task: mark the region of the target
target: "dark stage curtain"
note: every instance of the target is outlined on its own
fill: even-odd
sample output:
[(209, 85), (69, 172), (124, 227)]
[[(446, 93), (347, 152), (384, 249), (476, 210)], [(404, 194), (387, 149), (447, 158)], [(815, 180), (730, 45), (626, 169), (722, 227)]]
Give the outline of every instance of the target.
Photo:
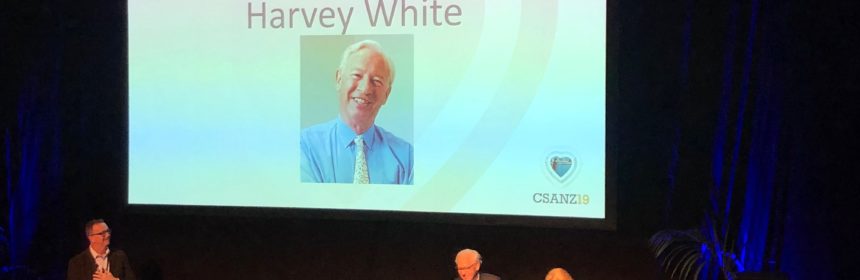
[(14, 271), (15, 275), (37, 275), (49, 279), (63, 279), (68, 258), (86, 247), (82, 226), (90, 218), (116, 219), (124, 202), (121, 189), (125, 171), (121, 164), (125, 143), (125, 78), (123, 45), (124, 41), (124, 1), (98, 1), (85, 4), (60, 1), (4, 1), (0, 6), (0, 31), (2, 35), (0, 57), (2, 65), (2, 126), (0, 131), (2, 160), (0, 174), (4, 188), (0, 197), (0, 209), (4, 217), (0, 223), (9, 241), (9, 262), (6, 271)]
[(668, 227), (689, 225), (690, 221), (673, 221), (674, 217), (692, 216), (689, 212), (701, 213), (697, 219), (692, 219), (707, 242), (701, 247), (705, 265), (699, 276), (708, 279), (719, 279), (727, 276), (722, 273), (723, 267), (735, 272), (777, 270), (778, 256), (772, 250), (780, 247), (770, 242), (780, 237), (779, 215), (771, 210), (780, 207), (782, 200), (773, 199), (784, 190), (784, 184), (778, 184), (776, 179), (780, 147), (784, 89), (781, 85), (786, 78), (778, 58), (784, 54), (778, 34), (783, 28), (778, 18), (781, 7), (768, 1), (733, 1), (706, 3), (687, 0), (676, 9), (678, 45), (676, 49), (677, 75), (666, 103), (669, 110), (666, 131), (669, 156), (666, 197), (663, 215), (663, 225)]
[[(705, 279), (725, 279), (724, 269), (736, 272), (785, 272), (792, 279), (851, 279), (850, 265), (839, 260), (845, 255), (838, 247), (856, 243), (843, 232), (853, 224), (840, 216), (850, 212), (847, 206), (850, 196), (857, 193), (851, 182), (857, 182), (853, 168), (835, 163), (849, 158), (845, 135), (856, 135), (856, 110), (848, 109), (857, 104), (856, 56), (849, 48), (857, 43), (857, 23), (848, 19), (857, 13), (856, 5), (841, 3), (823, 5), (802, 1), (771, 1), (765, 0), (704, 2), (687, 0), (668, 7), (653, 8), (649, 18), (654, 23), (628, 22), (621, 40), (659, 41), (666, 48), (639, 45), (667, 64), (632, 73), (640, 79), (653, 78), (654, 86), (631, 85), (627, 88), (654, 93), (652, 104), (660, 107), (653, 115), (658, 121), (652, 128), (667, 145), (656, 145), (657, 157), (667, 159), (663, 209), (660, 223), (664, 229), (694, 227), (706, 240), (701, 249), (705, 264), (700, 276)], [(666, 34), (633, 35), (655, 29), (672, 31)]]
[(2, 200), (3, 224), (9, 241), (8, 262), (3, 272), (5, 277), (26, 279), (41, 275), (49, 275), (48, 270), (63, 266), (61, 258), (47, 257), (54, 250), (61, 248), (62, 239), (57, 234), (59, 227), (63, 225), (64, 209), (62, 201), (64, 160), (62, 132), (63, 128), (61, 96), (63, 91), (61, 84), (62, 40), (51, 35), (56, 35), (56, 22), (40, 21), (53, 12), (43, 6), (11, 6), (21, 9), (4, 9), (2, 28), (4, 36), (2, 52), (3, 72), (2, 156), (3, 191)]

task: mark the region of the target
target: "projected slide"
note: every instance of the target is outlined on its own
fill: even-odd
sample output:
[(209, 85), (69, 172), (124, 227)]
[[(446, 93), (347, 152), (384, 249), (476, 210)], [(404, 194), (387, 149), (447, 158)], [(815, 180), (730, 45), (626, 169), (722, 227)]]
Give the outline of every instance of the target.
[(204, 1), (128, 0), (129, 204), (230, 206), (368, 210), (589, 218), (606, 218), (606, 1), (348, 0), (208, 0)]

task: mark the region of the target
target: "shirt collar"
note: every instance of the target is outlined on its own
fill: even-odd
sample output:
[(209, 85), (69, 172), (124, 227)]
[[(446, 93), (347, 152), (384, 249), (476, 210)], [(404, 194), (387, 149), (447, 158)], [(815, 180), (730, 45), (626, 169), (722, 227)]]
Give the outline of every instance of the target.
[[(92, 247), (88, 247), (92, 257), (95, 259), (97, 258), (98, 254)], [(107, 247), (104, 255), (105, 257), (110, 254), (110, 249), (108, 248)]]
[[(336, 130), (336, 139), (338, 147), (346, 149), (352, 144), (354, 140), (357, 135), (339, 116), (336, 120), (335, 130)], [(374, 142), (376, 141), (376, 125), (374, 124), (362, 134), (365, 145), (368, 151), (371, 151), (374, 146)]]

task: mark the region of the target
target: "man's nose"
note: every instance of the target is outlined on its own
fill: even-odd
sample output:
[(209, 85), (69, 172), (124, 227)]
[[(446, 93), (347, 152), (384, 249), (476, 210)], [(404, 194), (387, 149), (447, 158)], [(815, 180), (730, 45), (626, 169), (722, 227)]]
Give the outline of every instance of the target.
[(370, 81), (369, 77), (366, 76), (359, 80), (357, 88), (361, 93), (367, 93), (367, 94), (371, 93), (370, 90), (372, 88), (370, 85)]

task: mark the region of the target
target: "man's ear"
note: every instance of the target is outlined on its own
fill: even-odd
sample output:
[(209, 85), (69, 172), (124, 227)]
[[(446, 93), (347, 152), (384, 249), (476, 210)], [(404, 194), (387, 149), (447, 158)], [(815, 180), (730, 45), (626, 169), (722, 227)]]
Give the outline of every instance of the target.
[(341, 78), (341, 73), (340, 68), (337, 68), (335, 74), (335, 89), (338, 90), (339, 90), (341, 82), (342, 76)]
[(385, 103), (384, 101), (382, 105), (385, 105), (386, 104), (389, 97), (390, 97), (390, 93), (392, 88), (390, 87), (389, 87), (386, 93)]

